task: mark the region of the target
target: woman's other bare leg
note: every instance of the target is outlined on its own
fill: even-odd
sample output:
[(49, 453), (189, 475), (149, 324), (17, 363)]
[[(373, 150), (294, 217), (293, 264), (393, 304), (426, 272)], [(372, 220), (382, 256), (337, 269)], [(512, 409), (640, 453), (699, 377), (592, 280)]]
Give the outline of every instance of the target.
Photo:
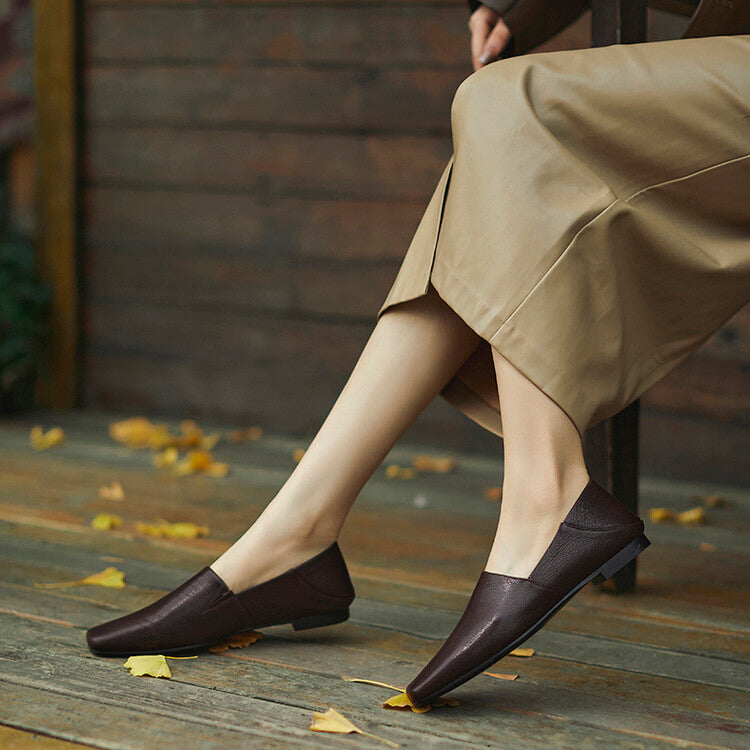
[(500, 517), (497, 531), (485, 569), (492, 572), (525, 578), (529, 575), (550, 543), (559, 525), (589, 480), (584, 460), (581, 437), (573, 422), (559, 406), (497, 351), (493, 347), (492, 352), (498, 389), (503, 427), (504, 468)]
[(238, 541), (210, 565), (235, 592), (274, 576), (316, 554), (336, 539), (348, 512), (363, 486), (405, 430), (447, 383), (480, 342), (479, 338), (430, 286), (427, 294), (394, 307), (381, 316), (349, 378), (327, 417), (299, 463), (275, 497)]

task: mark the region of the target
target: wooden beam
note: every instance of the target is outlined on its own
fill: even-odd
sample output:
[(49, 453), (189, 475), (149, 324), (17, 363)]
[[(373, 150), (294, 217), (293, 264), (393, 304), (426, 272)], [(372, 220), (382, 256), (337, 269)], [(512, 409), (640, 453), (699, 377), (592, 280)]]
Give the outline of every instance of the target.
[(620, 43), (632, 43), (645, 41), (646, 35), (646, 0), (592, 0), (592, 46), (604, 46)]
[(37, 382), (37, 400), (42, 405), (63, 408), (73, 406), (77, 397), (78, 315), (77, 260), (78, 227), (77, 78), (77, 0), (35, 0), (34, 8), (35, 101), (36, 105), (35, 147), (37, 156), (37, 261), (41, 275), (52, 284), (51, 341)]

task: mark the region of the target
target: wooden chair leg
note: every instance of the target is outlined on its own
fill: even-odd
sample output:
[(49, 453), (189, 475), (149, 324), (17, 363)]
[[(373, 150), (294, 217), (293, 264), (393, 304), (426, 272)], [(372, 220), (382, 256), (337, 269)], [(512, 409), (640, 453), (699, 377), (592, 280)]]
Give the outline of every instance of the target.
[[(638, 514), (638, 465), (640, 401), (636, 400), (610, 419), (596, 425), (584, 434), (584, 452), (590, 476), (626, 505), (632, 511)], [(635, 590), (637, 564), (635, 560), (613, 577), (614, 591), (620, 593)]]

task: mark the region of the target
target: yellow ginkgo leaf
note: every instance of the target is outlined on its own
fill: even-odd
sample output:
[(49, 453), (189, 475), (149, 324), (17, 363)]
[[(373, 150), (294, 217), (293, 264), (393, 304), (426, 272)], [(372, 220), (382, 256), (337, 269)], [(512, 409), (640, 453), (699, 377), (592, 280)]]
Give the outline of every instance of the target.
[(116, 568), (110, 566), (98, 573), (90, 575), (83, 579), (67, 582), (45, 583), (33, 583), (34, 586), (40, 588), (63, 588), (82, 584), (97, 585), (105, 587), (118, 588), (125, 588), (124, 573)]
[(136, 531), (147, 536), (169, 538), (173, 539), (188, 538), (193, 538), (208, 535), (209, 531), (209, 527), (205, 526), (198, 526), (191, 522), (179, 522), (171, 523), (163, 519), (158, 519), (156, 523), (151, 524), (138, 521), (136, 524)]
[(706, 507), (712, 508), (716, 508), (727, 507), (731, 505), (730, 501), (726, 498), (722, 496), (716, 495), (709, 496), (696, 496), (702, 500)]
[(35, 450), (45, 450), (59, 445), (63, 443), (65, 439), (64, 431), (59, 427), (53, 427), (45, 433), (41, 425), (36, 425), (31, 429), (30, 438), (32, 446)]
[(518, 678), (518, 674), (508, 674), (498, 673), (484, 672), (485, 675), (495, 678), (500, 679), (512, 681)]
[(124, 663), (124, 667), (130, 670), (131, 674), (138, 676), (146, 676), (171, 678), (172, 674), (164, 656), (160, 654), (158, 655), (140, 655), (130, 656)]
[(223, 477), (227, 475), (229, 468), (228, 464), (219, 462), (214, 462), (207, 467), (204, 471), (205, 475), (213, 477)]
[(394, 478), (403, 479), (414, 479), (417, 475), (417, 469), (410, 467), (402, 467), (396, 464), (393, 464), (386, 467), (386, 477), (390, 479)]
[(153, 460), (154, 466), (157, 468), (168, 468), (173, 466), (177, 463), (179, 456), (179, 452), (174, 446), (170, 446), (162, 451), (155, 454)]
[(434, 707), (447, 706), (455, 706), (460, 705), (458, 701), (454, 699), (439, 697), (427, 704), (421, 706), (417, 706), (412, 703), (405, 691), (390, 698), (382, 704), (384, 708), (390, 708), (402, 710), (409, 710), (416, 713), (424, 713), (430, 710)]
[(115, 588), (121, 588), (125, 587), (124, 577), (125, 573), (111, 566), (98, 573), (93, 574), (82, 579), (82, 583), (87, 584)]
[(406, 709), (418, 713), (423, 713), (431, 710), (432, 706), (430, 703), (422, 706), (415, 706), (411, 701), (405, 691), (404, 691), (390, 698), (383, 703), (384, 708)]
[(698, 506), (677, 514), (677, 519), (679, 523), (686, 525), (701, 525), (705, 523), (706, 517), (704, 507)]
[(403, 692), (404, 688), (377, 681), (361, 678), (341, 677), (346, 681), (367, 684), (375, 686), (382, 687), (398, 691), (399, 692)]
[(213, 458), (212, 454), (206, 451), (192, 450), (186, 454), (185, 458), (174, 466), (173, 473), (179, 476), (183, 476), (198, 472), (204, 471), (213, 464)]
[(125, 497), (123, 486), (119, 481), (115, 480), (108, 485), (100, 486), (98, 490), (98, 496), (102, 499), (116, 501), (122, 501)]
[(413, 467), (420, 471), (429, 471), (437, 473), (447, 473), (455, 470), (457, 463), (455, 459), (448, 457), (438, 457), (422, 454), (414, 456), (412, 463)]
[(102, 530), (107, 530), (119, 527), (122, 523), (122, 518), (114, 514), (100, 513), (95, 516), (91, 521), (90, 524), (93, 529)]
[(509, 653), (510, 656), (520, 657), (525, 658), (533, 656), (536, 651), (532, 648), (516, 648)]
[(658, 508), (649, 508), (648, 511), (649, 519), (654, 523), (661, 523), (675, 520), (677, 514), (672, 509), (660, 507)]
[(293, 459), (295, 463), (299, 463), (299, 462), (305, 454), (305, 449), (299, 448), (293, 452)]
[(391, 741), (366, 732), (360, 729), (334, 708), (329, 708), (325, 713), (313, 711), (313, 719), (309, 729), (315, 731), (345, 734), (352, 733), (357, 733), (380, 741), (392, 747), (399, 747), (399, 745)]
[(257, 440), (261, 438), (263, 434), (262, 428), (258, 426), (252, 426), (248, 428), (233, 430), (226, 435), (229, 442), (237, 443), (249, 440)]
[(166, 448), (172, 445), (174, 439), (168, 430), (167, 425), (162, 423), (163, 424), (152, 425), (147, 438), (148, 447), (155, 452)]
[(221, 433), (212, 433), (201, 438), (198, 444), (201, 450), (207, 451), (211, 451), (218, 443), (221, 438)]
[(114, 440), (134, 448), (149, 447), (151, 435), (156, 427), (150, 420), (144, 417), (135, 417), (113, 423), (109, 425), (109, 434)]
[(253, 631), (249, 631), (245, 633), (238, 633), (231, 636), (221, 643), (209, 647), (208, 651), (215, 652), (220, 652), (228, 650), (230, 648), (242, 648), (251, 645), (264, 636), (261, 632)]
[(502, 496), (502, 488), (499, 486), (491, 486), (487, 487), (483, 490), (483, 494), (485, 498), (491, 501), (499, 501)]

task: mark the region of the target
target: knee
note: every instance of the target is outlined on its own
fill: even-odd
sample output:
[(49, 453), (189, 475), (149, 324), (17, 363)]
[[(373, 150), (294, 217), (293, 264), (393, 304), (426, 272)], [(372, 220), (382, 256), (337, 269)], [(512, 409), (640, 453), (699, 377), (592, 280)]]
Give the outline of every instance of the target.
[(460, 83), (454, 94), (451, 105), (451, 123), (453, 131), (460, 130), (464, 127), (488, 121), (497, 127), (502, 127), (502, 123), (516, 121), (518, 112), (528, 112), (527, 88), (526, 82), (534, 65), (534, 55), (527, 55), (494, 62), (472, 73)]

